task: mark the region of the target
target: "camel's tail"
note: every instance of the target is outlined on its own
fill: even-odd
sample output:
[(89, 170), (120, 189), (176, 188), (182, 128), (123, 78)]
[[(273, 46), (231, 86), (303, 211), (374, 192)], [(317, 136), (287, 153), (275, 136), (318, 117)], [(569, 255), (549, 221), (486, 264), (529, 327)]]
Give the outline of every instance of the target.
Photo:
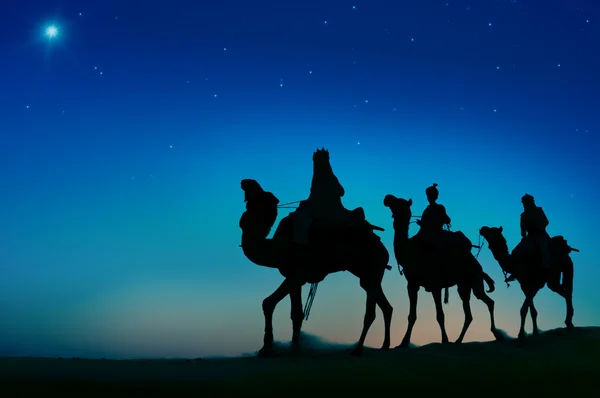
[(487, 283), (489, 290), (487, 290), (487, 293), (491, 293), (491, 292), (495, 291), (495, 283), (493, 280), (487, 273), (483, 272), (482, 271), (484, 281)]
[(447, 286), (444, 291), (444, 304), (448, 304), (449, 302), (449, 289)]

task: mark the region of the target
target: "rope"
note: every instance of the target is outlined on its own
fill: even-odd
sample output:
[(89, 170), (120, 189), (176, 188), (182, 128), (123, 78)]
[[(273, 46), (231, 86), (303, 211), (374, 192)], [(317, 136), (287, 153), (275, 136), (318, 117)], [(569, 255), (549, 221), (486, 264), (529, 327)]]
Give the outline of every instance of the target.
[(311, 283), (311, 287), (307, 299), (304, 310), (303, 309), (304, 315), (304, 319), (308, 321), (308, 319), (317, 290), (318, 286), (319, 283)]
[(478, 240), (478, 250), (476, 255), (475, 256), (475, 257), (477, 260), (481, 252), (483, 245), (483, 238), (481, 234), (482, 233), (479, 233)]
[(507, 286), (508, 289), (510, 287), (510, 283), (507, 281), (508, 275), (508, 273), (507, 272), (503, 270), (504, 278), (505, 278), (505, 282)]
[[(297, 201), (296, 201), (285, 203), (278, 205), (279, 208), (286, 208), (286, 206), (291, 205), (302, 202), (301, 200)], [(298, 206), (292, 206), (294, 207), (290, 207), (290, 208), (294, 208)]]

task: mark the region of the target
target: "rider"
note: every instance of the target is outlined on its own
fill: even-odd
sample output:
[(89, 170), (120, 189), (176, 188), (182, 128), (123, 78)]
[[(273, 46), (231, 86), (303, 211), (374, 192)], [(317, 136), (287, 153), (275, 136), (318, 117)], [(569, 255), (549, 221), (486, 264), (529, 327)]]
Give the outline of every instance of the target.
[(428, 187), (425, 191), (429, 204), (424, 211), (420, 220), (417, 220), (417, 224), (421, 227), (417, 234), (425, 241), (429, 243), (434, 243), (440, 238), (443, 231), (444, 225), (450, 226), (451, 220), (447, 213), (445, 208), (443, 205), (436, 203), (439, 196), (439, 192), (437, 188), (438, 184), (434, 183), (432, 186)]
[[(529, 194), (525, 194), (521, 199), (524, 210), (521, 214), (520, 219), (520, 225), (522, 240), (530, 240), (541, 253), (542, 267), (546, 270), (550, 267), (551, 263), (549, 248), (550, 237), (546, 231), (549, 222), (542, 208), (536, 205), (534, 197)], [(515, 280), (515, 277), (511, 275), (506, 281)]]
[(345, 195), (345, 190), (334, 173), (329, 162), (329, 152), (324, 149), (318, 150), (313, 155), (313, 175), (311, 183), (310, 194), (307, 200), (301, 202), (301, 206), (295, 211), (294, 232), (294, 239), (297, 243), (304, 244), (308, 244), (308, 229), (312, 222), (313, 218), (326, 219), (330, 221), (346, 221), (349, 211), (343, 207), (341, 198)]

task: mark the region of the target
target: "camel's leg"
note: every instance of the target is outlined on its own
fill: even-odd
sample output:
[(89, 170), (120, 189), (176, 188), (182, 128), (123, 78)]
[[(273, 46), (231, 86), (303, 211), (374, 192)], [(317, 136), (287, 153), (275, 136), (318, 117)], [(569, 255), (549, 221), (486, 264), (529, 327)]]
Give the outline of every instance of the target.
[(412, 331), (417, 319), (417, 312), (418, 292), (420, 288), (418, 285), (412, 285), (409, 283), (407, 288), (408, 292), (410, 309), (409, 307), (408, 323), (407, 330), (403, 339), (400, 345), (401, 348), (408, 348), (410, 343)]
[(520, 314), (521, 318), (520, 328), (518, 336), (519, 339), (522, 339), (526, 337), (525, 328), (526, 317), (529, 309), (530, 307), (530, 303), (533, 299), (533, 295), (529, 294), (526, 294), (526, 296), (522, 306), (520, 310)]
[(381, 349), (386, 350), (390, 348), (391, 321), (392, 317), (393, 309), (386, 297), (382, 289), (380, 281), (376, 283), (366, 283), (361, 280), (361, 285), (365, 290), (367, 294), (366, 309), (362, 331), (358, 342), (352, 353), (354, 355), (360, 355), (364, 346), (364, 342), (370, 328), (376, 317), (376, 305), (378, 305), (382, 311), (384, 319), (385, 337)]
[(272, 351), (274, 339), (272, 323), (273, 315), (276, 305), (291, 292), (294, 285), (287, 277), (278, 288), (269, 296), (263, 300), (262, 306), (265, 319), (265, 327), (264, 342), (263, 346), (259, 352), (259, 355), (269, 355)]
[(362, 352), (363, 346), (370, 327), (374, 321), (376, 317), (376, 302), (374, 298), (367, 293), (366, 306), (366, 310), (363, 323), (363, 328), (359, 339), (356, 345), (352, 351), (352, 355), (359, 356)]
[(300, 334), (304, 317), (303, 309), (302, 304), (302, 286), (296, 286), (298, 287), (293, 287), (290, 293), (291, 309), (291, 318), (293, 327), (292, 342), (292, 347), (295, 348), (299, 346), (300, 340)]
[(443, 311), (442, 300), (442, 289), (433, 289), (432, 294), (436, 309), (436, 319), (440, 327), (441, 331), (441, 335), (442, 339), (441, 340), (442, 344), (445, 344), (449, 342), (445, 327), (445, 316)]
[(536, 308), (535, 307), (533, 299), (531, 299), (530, 302), (529, 308), (533, 327), (532, 331), (533, 335), (538, 335), (539, 331), (537, 321), (538, 312)]
[(462, 330), (456, 342), (461, 344), (473, 319), (470, 305), (471, 287), (467, 284), (458, 284), (458, 294), (462, 301), (464, 314), (465, 318)]
[(502, 338), (502, 336), (497, 330), (495, 322), (495, 314), (494, 316), (495, 303), (493, 299), (489, 297), (485, 290), (484, 283), (483, 279), (479, 279), (472, 288), (475, 297), (480, 300), (487, 306), (490, 317), (490, 329), (493, 334), (497, 340)]
[(563, 281), (563, 283), (561, 286), (560, 279), (560, 273), (548, 279), (547, 284), (548, 288), (552, 291), (558, 294), (565, 299), (566, 305), (566, 312), (565, 325), (569, 328), (574, 326), (572, 322), (573, 315), (574, 311), (572, 303), (572, 295), (568, 288)]
[(566, 315), (565, 324), (568, 328), (574, 328), (573, 319), (574, 313), (574, 309), (572, 301), (573, 284), (573, 280), (574, 276), (573, 267), (572, 263), (567, 268), (566, 266), (564, 272), (563, 270), (562, 284), (564, 291), (567, 309)]
[(571, 294), (567, 294), (565, 298), (566, 302), (566, 313), (565, 324), (568, 329), (574, 328), (573, 320), (574, 312), (574, 308), (572, 300), (572, 296)]

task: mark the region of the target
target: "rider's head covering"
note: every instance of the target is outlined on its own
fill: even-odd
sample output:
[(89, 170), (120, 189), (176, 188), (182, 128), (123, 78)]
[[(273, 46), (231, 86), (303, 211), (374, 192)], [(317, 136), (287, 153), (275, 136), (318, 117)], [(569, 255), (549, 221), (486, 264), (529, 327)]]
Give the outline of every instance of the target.
[(251, 179), (243, 179), (241, 182), (241, 187), (243, 191), (244, 189), (245, 195), (245, 199), (246, 201), (251, 198), (256, 196), (259, 192), (264, 192), (262, 188), (259, 183), (255, 180)]
[(439, 197), (439, 192), (437, 188), (438, 184), (436, 183), (433, 184), (433, 185), (427, 188), (426, 188), (425, 192), (428, 198), (432, 197), (437, 199), (438, 195)]
[(534, 198), (533, 196), (529, 194), (525, 194), (521, 199), (522, 203), (525, 204), (534, 204), (535, 202)]

